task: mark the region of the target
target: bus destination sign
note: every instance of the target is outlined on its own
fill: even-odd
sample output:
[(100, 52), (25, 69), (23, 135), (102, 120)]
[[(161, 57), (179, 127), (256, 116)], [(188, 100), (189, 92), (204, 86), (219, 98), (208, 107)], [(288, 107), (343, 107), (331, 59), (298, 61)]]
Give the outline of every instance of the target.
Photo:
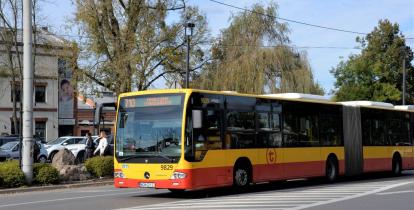
[(124, 99), (125, 101), (125, 107), (127, 108), (140, 107), (146, 107), (161, 106), (165, 106), (180, 105), (181, 103), (181, 96), (156, 96), (152, 97), (144, 97), (130, 98)]

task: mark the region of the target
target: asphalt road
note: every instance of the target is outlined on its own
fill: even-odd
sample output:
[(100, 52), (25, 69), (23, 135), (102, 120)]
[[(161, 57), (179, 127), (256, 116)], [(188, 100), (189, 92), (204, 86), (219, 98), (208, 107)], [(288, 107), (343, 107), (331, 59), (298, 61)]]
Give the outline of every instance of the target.
[(112, 209), (241, 209), (287, 209), (296, 210), (300, 209), (323, 210), (373, 209), (378, 210), (414, 210), (414, 171), (408, 171), (399, 177), (390, 177), (386, 174), (370, 174), (361, 178), (345, 179), (333, 184), (327, 184), (319, 180), (309, 180), (280, 182), (253, 186), (248, 191), (240, 192), (231, 188), (223, 188), (211, 190), (194, 192), (187, 192), (180, 194), (174, 194), (164, 190), (142, 189), (117, 189), (111, 186), (91, 187), (34, 192), (0, 195), (0, 210), (33, 210), (40, 209), (44, 210), (95, 209), (101, 210)]

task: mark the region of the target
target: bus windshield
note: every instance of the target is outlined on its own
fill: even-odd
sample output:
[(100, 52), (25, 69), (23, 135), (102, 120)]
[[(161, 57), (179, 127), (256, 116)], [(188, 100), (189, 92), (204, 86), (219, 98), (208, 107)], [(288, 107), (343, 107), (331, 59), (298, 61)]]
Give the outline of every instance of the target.
[(183, 108), (183, 95), (175, 94), (170, 94), (166, 95), (151, 95), (123, 98), (119, 102), (117, 127), (116, 132), (116, 157), (118, 162), (139, 163), (173, 163), (178, 162), (181, 152), (181, 135)]

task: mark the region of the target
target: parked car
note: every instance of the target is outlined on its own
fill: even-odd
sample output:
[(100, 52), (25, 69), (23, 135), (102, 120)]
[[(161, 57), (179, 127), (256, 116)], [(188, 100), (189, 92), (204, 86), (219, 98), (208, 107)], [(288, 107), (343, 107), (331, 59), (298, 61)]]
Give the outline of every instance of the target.
[[(2, 161), (12, 159), (19, 159), (21, 153), (20, 152), (20, 145), (19, 141), (10, 141), (0, 146), (0, 160)], [(47, 160), (47, 152), (43, 144), (37, 141), (36, 142), (36, 143), (40, 150), (39, 154), (37, 156), (34, 161), (36, 162), (45, 163)]]
[[(0, 136), (0, 146), (8, 142), (17, 141), (21, 140), (19, 135), (8, 135), (6, 136)], [(33, 136), (34, 140), (41, 143), (45, 143), (38, 137), (36, 136)]]
[(10, 136), (0, 136), (0, 146), (6, 143), (11, 142), (18, 140), (18, 137)]
[(86, 145), (85, 146), (86, 139), (85, 137), (75, 136), (64, 136), (56, 139), (45, 144), (45, 147), (47, 151), (48, 156), (47, 156), (50, 161), (51, 161), (56, 153), (60, 150), (64, 148), (65, 148), (71, 151), (75, 157), (78, 162), (82, 162), (84, 158), (84, 154)]

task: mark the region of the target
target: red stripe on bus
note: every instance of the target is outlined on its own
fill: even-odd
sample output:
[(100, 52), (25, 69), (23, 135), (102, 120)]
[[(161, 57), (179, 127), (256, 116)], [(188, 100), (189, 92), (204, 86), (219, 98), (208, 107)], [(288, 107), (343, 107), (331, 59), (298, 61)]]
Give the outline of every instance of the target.
[(368, 158), (364, 159), (364, 165), (363, 163), (364, 172), (383, 171), (391, 171), (392, 167), (392, 159), (390, 158)]
[[(158, 188), (181, 189), (201, 189), (224, 186), (231, 186), (233, 183), (233, 169), (232, 165), (227, 167), (213, 167), (207, 168), (185, 169), (175, 170), (177, 171), (186, 173), (187, 175), (186, 179), (172, 180), (168, 179), (166, 180), (145, 180), (122, 178), (115, 178), (114, 183), (115, 187), (119, 187), (138, 188), (140, 182), (154, 182), (157, 189)], [(325, 173), (325, 161), (313, 161), (311, 162), (299, 162), (279, 164), (261, 164), (253, 166), (253, 182), (280, 180), (310, 177), (323, 176)], [(344, 161), (339, 161), (340, 170), (343, 174), (343, 169)]]
[[(383, 171), (391, 171), (392, 169), (392, 158), (370, 158), (364, 160), (364, 172)], [(406, 157), (402, 158), (402, 168), (405, 169), (413, 169), (414, 167), (414, 158), (412, 157)]]
[[(175, 170), (177, 171), (186, 173), (187, 177), (183, 179), (171, 180), (172, 179), (160, 180), (144, 180), (123, 178), (115, 178), (114, 183), (115, 187), (137, 188), (141, 182), (154, 182), (156, 188), (173, 189), (185, 189), (194, 190), (224, 186), (229, 186), (233, 184), (233, 169), (232, 165), (227, 167), (215, 167), (205, 168), (185, 169)], [(301, 162), (274, 164), (259, 164), (253, 166), (253, 182), (271, 181), (310, 177), (325, 176), (325, 171), (326, 161), (311, 161), (309, 162)], [(392, 158), (371, 158), (364, 160), (364, 172), (373, 171), (386, 171), (391, 170), (392, 164)], [(403, 168), (408, 169), (413, 168), (414, 158), (403, 158)], [(345, 164), (344, 160), (339, 160), (339, 173), (344, 175), (345, 169)], [(115, 171), (120, 171), (119, 169), (115, 169)]]
[(404, 170), (409, 169), (414, 169), (414, 157), (404, 157), (403, 159), (402, 157), (403, 168)]

